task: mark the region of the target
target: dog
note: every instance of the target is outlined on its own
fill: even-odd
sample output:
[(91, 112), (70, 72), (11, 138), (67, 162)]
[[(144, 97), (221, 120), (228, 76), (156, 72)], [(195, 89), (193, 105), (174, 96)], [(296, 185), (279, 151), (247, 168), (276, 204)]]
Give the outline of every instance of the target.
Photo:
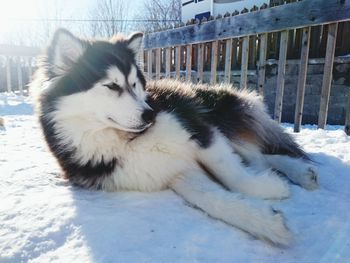
[(292, 182), (310, 190), (318, 188), (316, 167), (305, 152), (269, 116), (261, 99), (256, 93), (243, 90), (237, 91), (229, 85), (210, 86), (199, 84), (193, 84), (172, 80), (146, 81), (138, 65), (137, 56), (142, 44), (143, 33), (135, 33), (128, 36), (116, 36), (109, 40), (83, 40), (64, 29), (58, 29), (54, 35), (45, 53), (41, 59), (30, 90), (37, 90), (37, 111), (44, 136), (49, 148), (61, 167), (64, 175), (72, 184), (87, 188), (109, 191), (127, 190), (148, 192), (171, 189), (189, 203), (211, 216), (276, 245), (288, 245), (293, 237), (286, 225), (282, 213), (265, 204), (262, 199), (283, 199), (289, 196), (288, 184), (283, 176)]

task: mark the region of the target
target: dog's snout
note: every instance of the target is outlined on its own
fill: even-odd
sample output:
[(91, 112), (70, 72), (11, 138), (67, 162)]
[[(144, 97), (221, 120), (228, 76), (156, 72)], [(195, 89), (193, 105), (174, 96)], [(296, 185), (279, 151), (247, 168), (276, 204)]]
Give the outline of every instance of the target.
[(150, 109), (146, 109), (146, 111), (145, 109), (141, 116), (143, 120), (147, 123), (149, 123), (153, 122), (155, 118), (155, 114), (154, 110)]

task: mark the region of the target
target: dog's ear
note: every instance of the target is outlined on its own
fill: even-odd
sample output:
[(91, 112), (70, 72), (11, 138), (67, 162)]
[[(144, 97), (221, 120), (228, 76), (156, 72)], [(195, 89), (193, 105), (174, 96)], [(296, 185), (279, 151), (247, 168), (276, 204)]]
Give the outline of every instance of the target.
[(139, 32), (137, 32), (130, 35), (129, 36), (127, 40), (128, 46), (128, 47), (134, 54), (138, 54), (140, 51), (140, 50), (142, 43), (143, 37), (143, 33)]
[(47, 50), (47, 56), (48, 62), (53, 73), (59, 75), (63, 74), (69, 70), (77, 61), (81, 56), (85, 50), (85, 44), (83, 41), (76, 37), (70, 32), (65, 29), (58, 29), (55, 33)]

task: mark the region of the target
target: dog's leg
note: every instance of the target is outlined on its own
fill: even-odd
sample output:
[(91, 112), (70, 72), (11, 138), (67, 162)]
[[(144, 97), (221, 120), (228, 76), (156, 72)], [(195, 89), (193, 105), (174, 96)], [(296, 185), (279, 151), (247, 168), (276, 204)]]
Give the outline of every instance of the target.
[(281, 199), (289, 196), (289, 189), (287, 183), (280, 178), (271, 170), (266, 170), (258, 175), (254, 174), (254, 171), (245, 167), (240, 156), (234, 152), (229, 143), (219, 133), (215, 138), (215, 140), (210, 147), (199, 151), (199, 162), (219, 181), (231, 191), (238, 191), (242, 193), (256, 197), (268, 199)]
[(262, 239), (266, 239), (276, 244), (287, 245), (292, 237), (284, 223), (284, 219), (281, 213), (275, 211), (270, 207), (266, 205), (261, 201), (246, 197), (239, 193), (232, 193), (224, 189), (218, 184), (209, 179), (200, 168), (196, 170), (190, 170), (176, 178), (170, 186), (174, 191), (183, 197), (186, 201), (202, 210), (212, 217), (223, 221), (244, 230), (257, 237)]
[(286, 175), (292, 182), (301, 186), (308, 190), (312, 190), (318, 188), (318, 175), (315, 166), (311, 164), (307, 161), (301, 159), (295, 158), (285, 155), (264, 155), (266, 160), (272, 167)]

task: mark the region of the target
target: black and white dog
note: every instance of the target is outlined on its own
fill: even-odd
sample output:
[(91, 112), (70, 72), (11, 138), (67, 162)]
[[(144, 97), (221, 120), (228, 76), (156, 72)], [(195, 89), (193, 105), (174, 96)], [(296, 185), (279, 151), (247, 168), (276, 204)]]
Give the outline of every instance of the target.
[(276, 174), (284, 175), (291, 181), (307, 189), (317, 188), (317, 177), (316, 170), (309, 158), (290, 137), (268, 115), (260, 98), (253, 92), (235, 90), (230, 86), (216, 86), (196, 85), (169, 80), (151, 82), (147, 84), (137, 64), (136, 57), (142, 42), (142, 33), (137, 33), (127, 37), (118, 36), (108, 41), (92, 41), (82, 40), (61, 28), (55, 34), (41, 62), (31, 88), (38, 91), (38, 112), (45, 138), (51, 151), (58, 161), (65, 175), (72, 183), (84, 187), (109, 191), (127, 190), (154, 191), (171, 188), (188, 202), (201, 209), (211, 216), (276, 244), (287, 245), (291, 238), (281, 213), (274, 210), (259, 199), (281, 199), (289, 196), (288, 184)]

